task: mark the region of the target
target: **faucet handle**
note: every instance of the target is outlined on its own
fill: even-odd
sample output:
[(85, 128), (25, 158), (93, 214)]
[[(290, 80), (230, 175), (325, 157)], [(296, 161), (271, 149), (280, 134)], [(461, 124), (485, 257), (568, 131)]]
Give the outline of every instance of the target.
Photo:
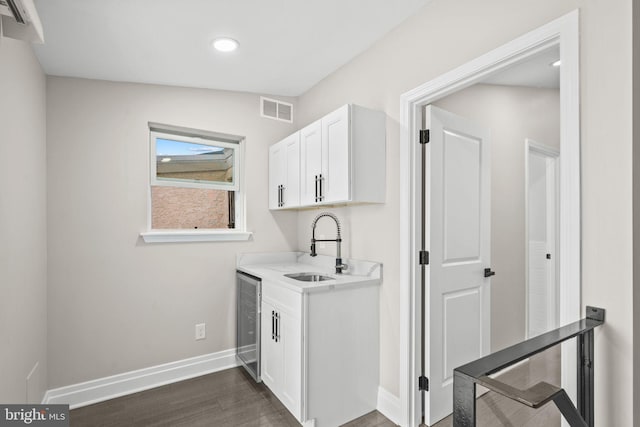
[(343, 270), (347, 270), (348, 269), (348, 265), (344, 264), (343, 265), (342, 258), (336, 258), (335, 268), (336, 270), (336, 274), (341, 274)]

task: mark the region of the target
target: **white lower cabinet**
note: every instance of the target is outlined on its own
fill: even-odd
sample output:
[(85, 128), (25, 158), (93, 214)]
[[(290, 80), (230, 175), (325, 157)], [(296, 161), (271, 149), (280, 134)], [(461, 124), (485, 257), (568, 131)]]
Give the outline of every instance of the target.
[(261, 338), (262, 380), (297, 419), (301, 419), (301, 389), (302, 375), (301, 366), (302, 356), (301, 352), (302, 348), (301, 318), (302, 298), (301, 294), (284, 289), (278, 286), (263, 282), (262, 289)]
[(303, 426), (336, 427), (376, 409), (379, 375), (379, 286), (335, 287), (314, 292), (297, 292), (275, 283), (262, 280), (261, 346), (262, 380)]

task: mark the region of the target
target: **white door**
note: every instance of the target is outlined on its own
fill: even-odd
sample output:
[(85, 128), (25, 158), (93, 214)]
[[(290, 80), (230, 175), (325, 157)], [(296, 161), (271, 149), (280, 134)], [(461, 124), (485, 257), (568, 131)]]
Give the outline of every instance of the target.
[(300, 402), (302, 390), (302, 359), (301, 350), (302, 346), (301, 339), (301, 320), (294, 317), (280, 309), (279, 330), (278, 332), (280, 336), (278, 344), (283, 348), (283, 367), (282, 390), (281, 398), (282, 402), (298, 420), (301, 416), (301, 407)]
[(527, 336), (530, 338), (558, 327), (559, 319), (557, 267), (557, 259), (558, 255), (556, 234), (557, 220), (557, 184), (558, 150), (527, 140), (527, 155), (526, 159), (527, 179), (527, 270)]
[(301, 167), (300, 172), (301, 176), (300, 191), (301, 204), (308, 205), (316, 203), (319, 189), (319, 185), (318, 181), (322, 170), (322, 151), (321, 124), (320, 119), (304, 128), (300, 132)]
[(322, 172), (320, 184), (320, 189), (322, 202), (334, 202), (347, 201), (351, 198), (349, 192), (351, 180), (349, 175), (351, 155), (350, 156), (349, 113), (350, 105), (346, 105), (322, 118)]
[(279, 208), (281, 192), (280, 187), (284, 183), (283, 174), (285, 166), (285, 155), (282, 142), (280, 142), (269, 147), (269, 209), (277, 209)]
[(485, 269), (490, 269), (490, 143), (488, 130), (464, 118), (428, 105), (425, 109), (425, 125), (430, 131), (430, 141), (427, 145), (425, 185), (426, 195), (426, 248), (430, 253), (429, 264), (426, 269), (426, 360), (425, 373), (429, 381), (429, 390), (425, 398), (425, 420), (429, 426), (452, 413), (453, 369), (489, 353), (490, 349), (490, 278), (485, 277)]
[(263, 381), (274, 393), (279, 389), (282, 376), (283, 362), (283, 346), (278, 343), (275, 339), (276, 333), (276, 326), (275, 317), (276, 309), (269, 303), (263, 301), (261, 306), (262, 310), (261, 319), (261, 377)]
[(285, 162), (283, 186), (281, 195), (282, 201), (284, 207), (290, 207), (299, 206), (300, 202), (300, 135), (298, 132), (288, 137), (283, 141)]

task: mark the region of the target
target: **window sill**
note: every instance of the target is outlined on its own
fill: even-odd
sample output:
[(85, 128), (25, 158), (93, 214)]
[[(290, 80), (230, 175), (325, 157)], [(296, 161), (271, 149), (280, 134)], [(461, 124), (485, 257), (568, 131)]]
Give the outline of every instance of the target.
[(252, 237), (252, 232), (244, 232), (233, 230), (174, 230), (156, 230), (141, 232), (140, 236), (144, 239), (145, 243), (165, 243), (188, 242), (204, 242), (227, 241), (247, 241)]

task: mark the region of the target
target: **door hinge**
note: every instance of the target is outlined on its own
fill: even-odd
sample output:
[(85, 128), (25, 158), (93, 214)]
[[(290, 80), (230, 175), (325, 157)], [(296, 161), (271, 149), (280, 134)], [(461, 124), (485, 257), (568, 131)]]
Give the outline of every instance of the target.
[(422, 265), (428, 265), (429, 263), (429, 252), (424, 250), (421, 250), (419, 253), (419, 264)]
[(418, 379), (418, 383), (419, 391), (429, 391), (429, 380), (428, 378), (424, 376), (420, 376)]
[(419, 140), (420, 144), (425, 144), (430, 142), (430, 130), (428, 129), (423, 129), (425, 130), (420, 130)]

